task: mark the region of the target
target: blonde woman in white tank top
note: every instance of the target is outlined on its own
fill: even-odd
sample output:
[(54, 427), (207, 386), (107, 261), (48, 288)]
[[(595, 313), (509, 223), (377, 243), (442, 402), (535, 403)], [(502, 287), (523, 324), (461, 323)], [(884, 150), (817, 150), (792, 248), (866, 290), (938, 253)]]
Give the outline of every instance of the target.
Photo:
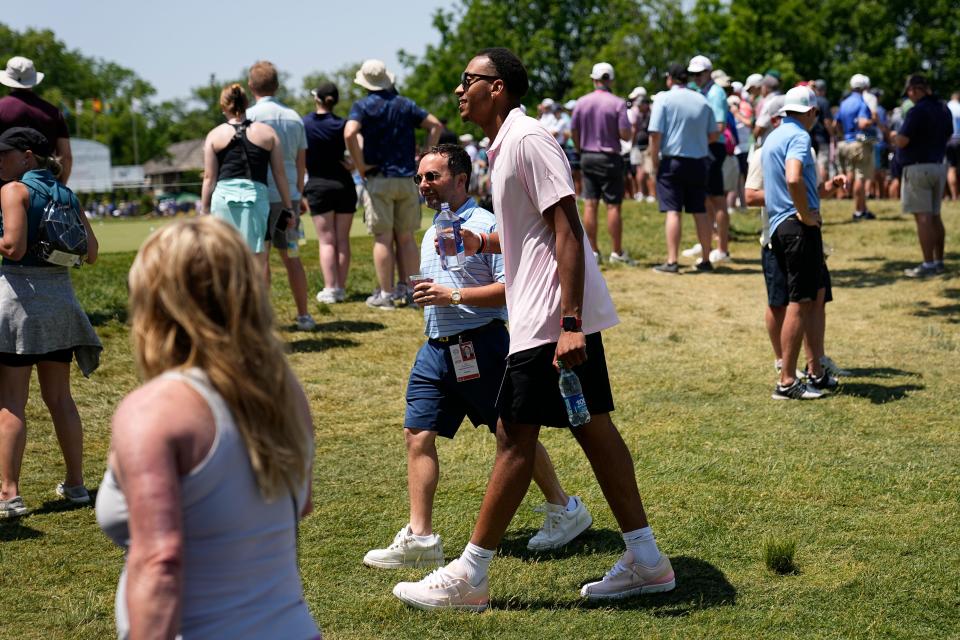
[(145, 384), (127, 396), (114, 414), (109, 466), (97, 498), (97, 518), (104, 531), (127, 552), (116, 596), (118, 637), (143, 637), (146, 631), (164, 638), (286, 638), (306, 640), (321, 637), (303, 599), (296, 557), (297, 521), (311, 511), (310, 483), (313, 452), (312, 421), (306, 397), (286, 362), (262, 279), (241, 236), (226, 223), (207, 217), (172, 224), (151, 235), (141, 249), (130, 272), (131, 319), (135, 353)]

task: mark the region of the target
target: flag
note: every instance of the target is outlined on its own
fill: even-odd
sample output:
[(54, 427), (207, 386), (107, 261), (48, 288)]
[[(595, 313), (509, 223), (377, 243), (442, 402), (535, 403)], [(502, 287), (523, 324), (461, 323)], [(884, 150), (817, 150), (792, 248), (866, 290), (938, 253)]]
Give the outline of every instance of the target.
[(102, 101), (98, 98), (94, 98), (92, 101), (92, 109), (94, 113), (102, 113), (103, 109), (103, 105)]

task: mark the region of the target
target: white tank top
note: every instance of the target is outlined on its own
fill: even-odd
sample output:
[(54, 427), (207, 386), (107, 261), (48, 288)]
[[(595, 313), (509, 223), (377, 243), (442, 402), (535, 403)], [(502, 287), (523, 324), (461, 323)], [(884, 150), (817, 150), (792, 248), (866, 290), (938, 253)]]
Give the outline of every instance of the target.
[[(261, 497), (245, 446), (227, 404), (199, 369), (167, 373), (161, 377), (186, 382), (206, 400), (214, 417), (217, 433), (207, 456), (181, 480), (181, 504), (183, 512), (184, 568), (180, 632), (178, 638), (231, 639), (288, 638), (305, 640), (318, 637), (320, 633), (305, 604), (297, 563), (296, 522), (307, 495), (307, 483), (300, 488), (294, 505), (293, 495), (284, 495), (269, 503)], [(129, 543), (128, 514), (125, 497), (109, 467), (97, 492), (96, 513), (100, 528), (116, 543), (126, 549)], [(126, 601), (126, 565), (119, 579), (115, 605), (118, 638), (128, 637), (129, 623)]]

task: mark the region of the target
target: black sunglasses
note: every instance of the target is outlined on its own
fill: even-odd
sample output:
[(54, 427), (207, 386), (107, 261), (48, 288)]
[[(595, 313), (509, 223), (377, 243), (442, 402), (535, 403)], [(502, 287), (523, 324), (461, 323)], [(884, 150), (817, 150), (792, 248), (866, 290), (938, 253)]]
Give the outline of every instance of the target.
[(427, 180), (429, 182), (436, 182), (441, 178), (442, 174), (436, 171), (428, 171), (422, 174), (417, 174), (413, 177), (415, 184), (419, 185), (423, 180)]
[(465, 71), (461, 74), (460, 83), (465, 92), (477, 79), (483, 79), (491, 81), (501, 79), (499, 76), (469, 73)]

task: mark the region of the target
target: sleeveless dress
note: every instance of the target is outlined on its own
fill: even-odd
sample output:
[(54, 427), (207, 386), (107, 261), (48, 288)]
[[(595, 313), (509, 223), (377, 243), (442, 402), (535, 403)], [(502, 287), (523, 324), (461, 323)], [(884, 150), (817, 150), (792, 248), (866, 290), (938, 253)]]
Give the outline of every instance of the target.
[(211, 214), (226, 221), (238, 229), (254, 253), (264, 252), (270, 204), (267, 185), (270, 151), (254, 144), (246, 137), (246, 130), (252, 122), (246, 119), (242, 124), (232, 124), (237, 134), (225, 147), (216, 153), (218, 160), (218, 178), (211, 200)]
[[(216, 428), (215, 439), (205, 459), (180, 480), (184, 548), (180, 640), (248, 640), (274, 638), (305, 640), (321, 637), (305, 603), (297, 563), (297, 520), (307, 495), (306, 481), (295, 496), (289, 494), (267, 503), (260, 494), (245, 446), (228, 406), (200, 369), (167, 372), (163, 377), (185, 382), (205, 399), (214, 417)], [(108, 468), (98, 491), (95, 514), (103, 532), (125, 550), (129, 545), (128, 512), (124, 495), (112, 470)], [(127, 569), (125, 565), (116, 592), (115, 608), (118, 637), (122, 640), (129, 635), (129, 619), (126, 604)]]

